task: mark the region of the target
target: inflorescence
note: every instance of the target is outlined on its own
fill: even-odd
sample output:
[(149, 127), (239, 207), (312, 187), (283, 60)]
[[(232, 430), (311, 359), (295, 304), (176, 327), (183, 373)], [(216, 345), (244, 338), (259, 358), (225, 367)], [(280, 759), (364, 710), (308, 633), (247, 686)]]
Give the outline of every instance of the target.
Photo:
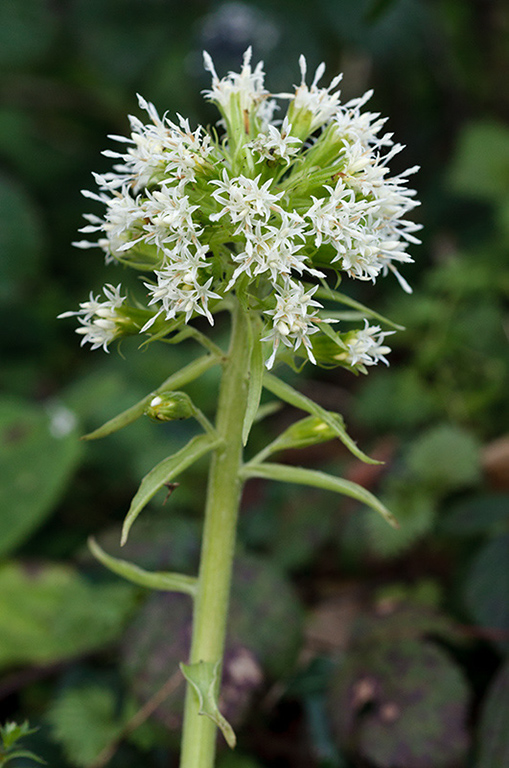
[[(120, 287), (104, 286), (104, 299), (92, 296), (75, 311), (60, 316), (77, 315), (82, 342), (106, 349), (115, 338), (138, 333), (161, 338), (202, 314), (213, 325), (215, 314), (227, 307), (231, 292), (264, 322), (263, 341), (267, 344), (266, 366), (271, 369), (276, 358), (303, 358), (322, 365), (342, 365), (358, 371), (381, 360), (391, 351), (383, 342), (388, 334), (366, 320), (363, 328), (343, 333), (336, 317), (328, 317), (320, 299), (334, 298), (326, 279), (337, 285), (343, 273), (356, 280), (373, 281), (392, 272), (406, 291), (411, 291), (397, 266), (412, 261), (406, 250), (420, 226), (406, 216), (417, 204), (414, 190), (407, 188), (408, 177), (418, 169), (414, 167), (392, 177), (387, 164), (403, 147), (382, 129), (386, 121), (376, 113), (361, 111), (373, 92), (341, 105), (337, 87), (342, 77), (336, 77), (328, 87), (318, 87), (325, 68), (320, 64), (309, 87), (306, 83), (306, 60), (300, 57), (301, 82), (292, 93), (271, 94), (265, 89), (263, 63), (251, 68), (251, 49), (247, 49), (241, 71), (219, 79), (209, 55), (204, 53), (205, 67), (212, 75), (212, 86), (204, 95), (220, 109), (219, 136), (199, 126), (195, 131), (180, 114), (175, 122), (158, 114), (154, 106), (139, 96), (139, 103), (150, 119), (147, 125), (131, 115), (131, 137), (111, 136), (122, 150), (103, 152), (117, 162), (110, 173), (94, 175), (100, 192), (83, 191), (84, 196), (105, 205), (104, 217), (86, 213), (87, 225), (80, 231), (87, 235), (97, 232), (97, 241), (82, 240), (74, 244), (81, 249), (100, 247), (109, 262), (118, 262), (144, 272), (145, 302), (129, 304)], [(280, 101), (289, 105), (284, 119), (275, 119)]]

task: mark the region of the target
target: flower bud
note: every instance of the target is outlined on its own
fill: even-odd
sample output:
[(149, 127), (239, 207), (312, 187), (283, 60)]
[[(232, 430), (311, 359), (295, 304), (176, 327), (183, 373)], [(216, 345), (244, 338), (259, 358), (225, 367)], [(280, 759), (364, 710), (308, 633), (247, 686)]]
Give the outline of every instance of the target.
[(194, 407), (190, 398), (186, 393), (178, 391), (170, 391), (168, 392), (162, 392), (155, 396), (151, 401), (144, 413), (152, 419), (158, 421), (167, 421), (187, 419), (193, 415), (194, 411)]
[[(286, 447), (302, 448), (333, 439), (336, 435), (335, 431), (318, 416), (309, 416), (291, 425), (280, 437), (282, 443), (281, 448)], [(337, 414), (331, 414), (331, 418), (336, 419)], [(339, 426), (343, 423), (339, 416)]]

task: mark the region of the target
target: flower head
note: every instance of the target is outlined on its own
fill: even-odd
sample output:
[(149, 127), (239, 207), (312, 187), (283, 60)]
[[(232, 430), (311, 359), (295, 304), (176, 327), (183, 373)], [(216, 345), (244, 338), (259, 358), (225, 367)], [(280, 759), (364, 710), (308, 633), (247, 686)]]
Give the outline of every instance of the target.
[[(267, 346), (266, 365), (272, 367), (279, 355), (300, 357), (318, 364), (337, 364), (361, 370), (387, 359), (386, 331), (365, 321), (364, 327), (351, 330), (342, 319), (337, 333), (329, 327), (338, 318), (328, 317), (322, 300), (341, 301), (341, 295), (326, 287), (341, 278), (371, 282), (393, 274), (407, 292), (411, 290), (399, 269), (412, 260), (408, 252), (420, 227), (410, 215), (418, 203), (407, 182), (415, 167), (393, 176), (389, 170), (393, 157), (403, 149), (385, 129), (386, 119), (364, 109), (372, 91), (342, 105), (338, 88), (341, 76), (322, 86), (325, 67), (320, 63), (309, 85), (305, 57), (299, 59), (301, 78), (293, 92), (272, 94), (266, 89), (263, 63), (252, 64), (252, 50), (246, 50), (240, 71), (219, 78), (209, 54), (203, 56), (213, 82), (204, 95), (220, 109), (219, 137), (177, 115), (175, 120), (159, 115), (154, 105), (139, 96), (139, 104), (149, 120), (130, 117), (130, 137), (112, 136), (121, 149), (103, 153), (115, 160), (112, 172), (94, 176), (99, 191), (83, 194), (103, 207), (103, 215), (88, 213), (82, 232), (98, 238), (75, 243), (80, 248), (100, 247), (109, 262), (120, 262), (143, 272), (144, 299), (130, 305), (117, 287), (105, 286), (104, 300), (92, 295), (78, 310), (61, 316), (77, 315), (83, 342), (107, 349), (112, 340), (124, 334), (130, 317), (130, 330), (158, 338), (201, 316), (213, 325), (215, 313), (227, 307), (232, 292), (263, 324), (262, 342)], [(277, 109), (287, 104), (286, 113), (276, 120)]]

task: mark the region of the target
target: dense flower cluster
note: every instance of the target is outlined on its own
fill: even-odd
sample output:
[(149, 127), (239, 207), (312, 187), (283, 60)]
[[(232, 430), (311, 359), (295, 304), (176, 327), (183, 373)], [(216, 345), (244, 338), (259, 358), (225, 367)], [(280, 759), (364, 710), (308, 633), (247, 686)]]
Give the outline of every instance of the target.
[[(154, 106), (139, 96), (140, 106), (149, 116), (147, 125), (131, 116), (131, 137), (112, 136), (122, 150), (103, 153), (117, 162), (110, 173), (94, 176), (100, 191), (83, 194), (105, 206), (104, 217), (87, 213), (83, 234), (97, 234), (97, 240), (74, 243), (81, 248), (100, 247), (109, 262), (120, 262), (146, 273), (146, 322), (132, 324), (131, 333), (161, 334), (162, 322), (169, 332), (200, 314), (213, 323), (215, 313), (226, 307), (231, 291), (264, 320), (267, 367), (284, 354), (365, 370), (390, 352), (378, 325), (345, 332), (334, 317), (328, 317), (320, 298), (327, 298), (327, 277), (337, 284), (342, 273), (356, 280), (373, 281), (391, 271), (405, 290), (410, 291), (397, 266), (412, 260), (406, 251), (420, 226), (405, 216), (418, 204), (406, 183), (416, 167), (391, 177), (388, 163), (403, 147), (394, 143), (379, 114), (362, 111), (372, 92), (342, 105), (337, 87), (341, 78), (337, 76), (327, 88), (318, 86), (325, 68), (320, 64), (310, 85), (306, 85), (306, 60), (300, 59), (301, 81), (293, 93), (271, 94), (265, 89), (263, 63), (251, 67), (251, 50), (246, 51), (241, 71), (219, 78), (207, 53), (204, 67), (212, 74), (212, 86), (204, 95), (219, 108), (224, 135), (217, 139), (200, 127), (193, 131), (185, 118), (160, 117)], [(118, 288), (105, 287), (105, 302), (91, 296), (74, 314), (78, 316), (83, 341), (106, 350), (110, 341), (129, 332), (128, 304)], [(317, 339), (325, 335), (337, 348), (323, 361)], [(283, 119), (274, 119), (281, 102), (289, 104)], [(115, 322), (121, 308), (122, 325)]]

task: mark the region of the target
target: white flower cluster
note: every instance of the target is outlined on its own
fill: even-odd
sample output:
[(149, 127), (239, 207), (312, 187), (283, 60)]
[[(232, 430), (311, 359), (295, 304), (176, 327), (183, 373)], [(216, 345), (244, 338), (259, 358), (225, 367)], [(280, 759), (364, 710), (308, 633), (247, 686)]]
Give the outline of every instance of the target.
[(106, 301), (101, 301), (99, 296), (95, 297), (91, 291), (89, 300), (81, 303), (79, 310), (65, 312), (59, 315), (59, 319), (73, 316), (77, 316), (80, 324), (76, 332), (82, 336), (81, 345), (88, 342), (92, 344), (92, 350), (101, 347), (107, 352), (109, 343), (117, 336), (117, 318), (116, 310), (121, 307), (126, 297), (120, 294), (120, 285), (115, 288), (111, 285), (106, 285), (103, 290)]
[[(318, 364), (323, 361), (314, 349), (317, 333), (328, 326), (327, 336), (341, 348), (341, 354), (328, 356), (350, 367), (362, 369), (384, 359), (389, 350), (379, 327), (367, 325), (355, 335), (334, 333), (315, 294), (320, 284), (343, 273), (354, 279), (373, 281), (391, 271), (406, 291), (411, 291), (398, 269), (398, 264), (410, 262), (407, 245), (420, 242), (414, 235), (420, 226), (406, 216), (417, 204), (407, 182), (415, 167), (391, 177), (388, 162), (402, 149), (383, 128), (385, 121), (379, 114), (362, 111), (372, 92), (342, 105), (337, 87), (342, 77), (335, 77), (328, 87), (318, 86), (325, 69), (320, 64), (309, 87), (306, 83), (306, 60), (300, 57), (301, 83), (290, 93), (271, 95), (265, 88), (262, 62), (252, 69), (250, 48), (245, 54), (241, 71), (219, 79), (209, 55), (205, 53), (205, 67), (212, 75), (212, 87), (204, 95), (217, 105), (226, 134), (218, 141), (200, 127), (192, 131), (188, 121), (178, 115), (178, 122), (159, 116), (154, 106), (139, 96), (139, 106), (149, 114), (148, 125), (131, 116), (131, 137), (112, 136), (126, 151), (103, 153), (117, 162), (110, 173), (95, 176), (100, 192), (82, 194), (106, 206), (104, 217), (87, 213), (83, 234), (98, 233), (97, 242), (81, 241), (74, 244), (81, 248), (100, 247), (109, 261), (117, 261), (149, 273), (144, 283), (148, 293), (149, 320), (132, 332), (150, 333), (156, 318), (168, 323), (170, 333), (176, 321), (203, 315), (212, 325), (215, 312), (223, 308), (230, 292), (240, 292), (266, 323), (264, 340), (272, 345), (266, 364), (270, 368), (285, 348)], [(104, 347), (120, 334), (114, 311), (125, 301), (117, 289), (105, 288), (106, 303), (93, 298), (81, 305), (78, 314), (83, 341)], [(273, 120), (278, 100), (289, 103), (283, 120)]]

